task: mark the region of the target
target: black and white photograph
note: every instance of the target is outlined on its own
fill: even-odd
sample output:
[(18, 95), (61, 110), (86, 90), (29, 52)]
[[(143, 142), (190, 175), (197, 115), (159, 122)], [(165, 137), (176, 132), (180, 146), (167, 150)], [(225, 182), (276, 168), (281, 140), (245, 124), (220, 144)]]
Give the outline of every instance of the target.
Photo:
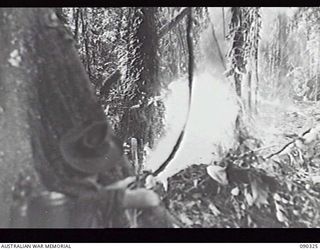
[(174, 228), (320, 228), (320, 7), (85, 7), (21, 8), (0, 8), (0, 228)]

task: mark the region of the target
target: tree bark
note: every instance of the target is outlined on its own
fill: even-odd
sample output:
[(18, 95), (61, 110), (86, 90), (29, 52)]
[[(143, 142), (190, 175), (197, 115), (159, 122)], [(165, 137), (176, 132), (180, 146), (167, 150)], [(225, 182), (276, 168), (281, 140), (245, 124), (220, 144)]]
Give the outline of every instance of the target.
[(74, 14), (75, 29), (74, 30), (74, 38), (76, 42), (78, 42), (79, 30), (79, 12), (80, 12), (79, 8), (74, 8), (75, 13)]
[[(155, 19), (156, 8), (152, 7), (150, 8), (135, 8), (132, 12), (132, 16), (131, 25), (130, 25), (132, 41), (129, 41), (130, 45), (129, 53), (132, 53), (128, 57), (127, 83), (133, 91), (133, 97), (128, 96), (126, 103), (129, 106), (134, 106), (138, 105), (139, 107), (127, 110), (121, 119), (121, 134), (123, 141), (130, 137), (138, 138), (138, 141), (143, 140), (144, 143), (148, 143), (152, 148), (155, 138), (159, 135), (162, 128), (161, 121), (161, 113), (160, 109), (164, 107), (161, 102), (158, 107), (152, 104), (148, 103), (153, 97), (159, 95), (160, 91), (160, 85), (158, 77), (158, 67), (159, 63), (158, 59), (157, 50), (158, 38), (156, 30)], [(135, 126), (130, 126), (130, 124), (135, 124)], [(143, 145), (142, 144), (140, 148), (141, 150)]]
[(0, 10), (0, 90), (0, 138), (1, 142), (0, 159), (1, 168), (0, 183), (1, 187), (0, 194), (0, 227), (7, 227), (9, 222), (9, 211), (12, 203), (11, 188), (19, 173), (28, 171), (32, 174), (38, 173), (41, 181), (37, 183), (38, 187), (65, 193), (69, 193), (72, 188), (69, 181), (73, 174), (59, 151), (59, 143), (61, 136), (74, 127), (95, 121), (101, 121), (105, 120), (104, 114), (97, 102), (89, 83), (89, 79), (82, 66), (73, 44), (73, 39), (68, 35), (52, 9), (36, 8), (9, 8)]

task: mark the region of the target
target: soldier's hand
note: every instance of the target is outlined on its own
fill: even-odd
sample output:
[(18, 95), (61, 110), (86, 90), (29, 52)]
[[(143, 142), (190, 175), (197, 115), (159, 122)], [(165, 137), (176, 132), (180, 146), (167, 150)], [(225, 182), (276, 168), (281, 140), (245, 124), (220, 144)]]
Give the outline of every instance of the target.
[(160, 200), (158, 196), (154, 191), (143, 188), (139, 188), (134, 190), (127, 189), (128, 186), (136, 180), (135, 177), (128, 177), (128, 178), (121, 180), (106, 187), (107, 190), (122, 190), (124, 191), (122, 201), (122, 206), (126, 208), (145, 208), (158, 206), (160, 204)]
[(160, 204), (160, 200), (158, 196), (154, 191), (145, 189), (143, 188), (138, 188), (140, 189), (130, 190), (125, 190), (123, 200), (123, 206), (126, 208), (145, 208), (158, 206)]

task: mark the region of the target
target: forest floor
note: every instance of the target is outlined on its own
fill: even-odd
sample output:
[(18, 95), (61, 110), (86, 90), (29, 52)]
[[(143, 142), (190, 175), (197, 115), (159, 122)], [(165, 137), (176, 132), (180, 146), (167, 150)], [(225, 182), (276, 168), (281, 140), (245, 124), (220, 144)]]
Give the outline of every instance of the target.
[(267, 104), (263, 105), (260, 109), (259, 116), (256, 121), (257, 126), (262, 140), (265, 145), (274, 145), (273, 151), (279, 149), (286, 143), (291, 140), (285, 135), (294, 134), (301, 134), (311, 128), (315, 126), (319, 123), (320, 119), (320, 104), (313, 102), (295, 102), (294, 104), (286, 105), (282, 105), (278, 103), (274, 104)]
[[(164, 196), (166, 204), (171, 212), (178, 217), (185, 227), (197, 228), (200, 227), (216, 227), (221, 228), (236, 227), (306, 227), (319, 226), (312, 221), (319, 214), (311, 211), (318, 209), (317, 204), (312, 201), (303, 200), (298, 204), (294, 197), (283, 199), (284, 203), (289, 203), (293, 206), (287, 206), (288, 213), (284, 212), (286, 205), (280, 205), (275, 200), (271, 205), (270, 198), (275, 192), (271, 195), (267, 195), (262, 191), (261, 200), (261, 204), (250, 204), (245, 198), (240, 199), (239, 190), (246, 192), (248, 184), (240, 185), (226, 186), (219, 184), (214, 179), (210, 178), (207, 172), (207, 165), (193, 165), (168, 179), (168, 190)], [(304, 132), (320, 123), (320, 104), (313, 102), (294, 102), (289, 105), (284, 105), (280, 103), (265, 102), (259, 109), (258, 115), (253, 118), (248, 126), (250, 130), (251, 135), (261, 141), (261, 150), (257, 151), (257, 155), (264, 157), (279, 150), (287, 143), (293, 140), (294, 136), (303, 134)], [(309, 196), (304, 187), (300, 191)], [(300, 203), (305, 203), (306, 207), (299, 206)], [(295, 215), (304, 219), (294, 219)], [(316, 195), (311, 200), (318, 199)], [(296, 212), (294, 206), (298, 206)]]

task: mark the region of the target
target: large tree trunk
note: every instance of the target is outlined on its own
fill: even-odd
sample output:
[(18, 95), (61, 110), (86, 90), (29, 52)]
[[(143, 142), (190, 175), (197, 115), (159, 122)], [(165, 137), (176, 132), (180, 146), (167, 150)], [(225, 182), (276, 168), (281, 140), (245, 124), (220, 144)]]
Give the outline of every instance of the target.
[(18, 176), (19, 171), (34, 173), (34, 168), (40, 175), (40, 179), (45, 188), (66, 193), (71, 193), (70, 180), (74, 174), (68, 171), (69, 167), (60, 153), (59, 146), (60, 139), (69, 129), (98, 120), (105, 120), (104, 113), (97, 103), (96, 99), (90, 86), (89, 81), (73, 45), (73, 39), (65, 31), (53, 10), (49, 9), (16, 8), (0, 9), (0, 136), (1, 143), (0, 156), (1, 171), (0, 180), (1, 189), (0, 194), (0, 227), (7, 227), (9, 222), (9, 211), (12, 203), (11, 188)]
[[(138, 108), (128, 109), (124, 114), (122, 118), (120, 135), (125, 140), (130, 137), (135, 137), (141, 142), (140, 149), (147, 143), (152, 147), (155, 139), (159, 136), (162, 128), (162, 115), (163, 104), (159, 102), (155, 105), (149, 102), (160, 93), (160, 85), (158, 77), (158, 65), (159, 63), (157, 54), (158, 38), (155, 20), (156, 8), (152, 7), (150, 8), (134, 8), (132, 11), (131, 25), (128, 27), (131, 34), (132, 40), (128, 41), (129, 45), (128, 49), (129, 51), (127, 77), (126, 81), (133, 89), (132, 93), (133, 97), (129, 95), (126, 101), (126, 106), (139, 106)], [(130, 124), (135, 124), (135, 126), (130, 126)]]

